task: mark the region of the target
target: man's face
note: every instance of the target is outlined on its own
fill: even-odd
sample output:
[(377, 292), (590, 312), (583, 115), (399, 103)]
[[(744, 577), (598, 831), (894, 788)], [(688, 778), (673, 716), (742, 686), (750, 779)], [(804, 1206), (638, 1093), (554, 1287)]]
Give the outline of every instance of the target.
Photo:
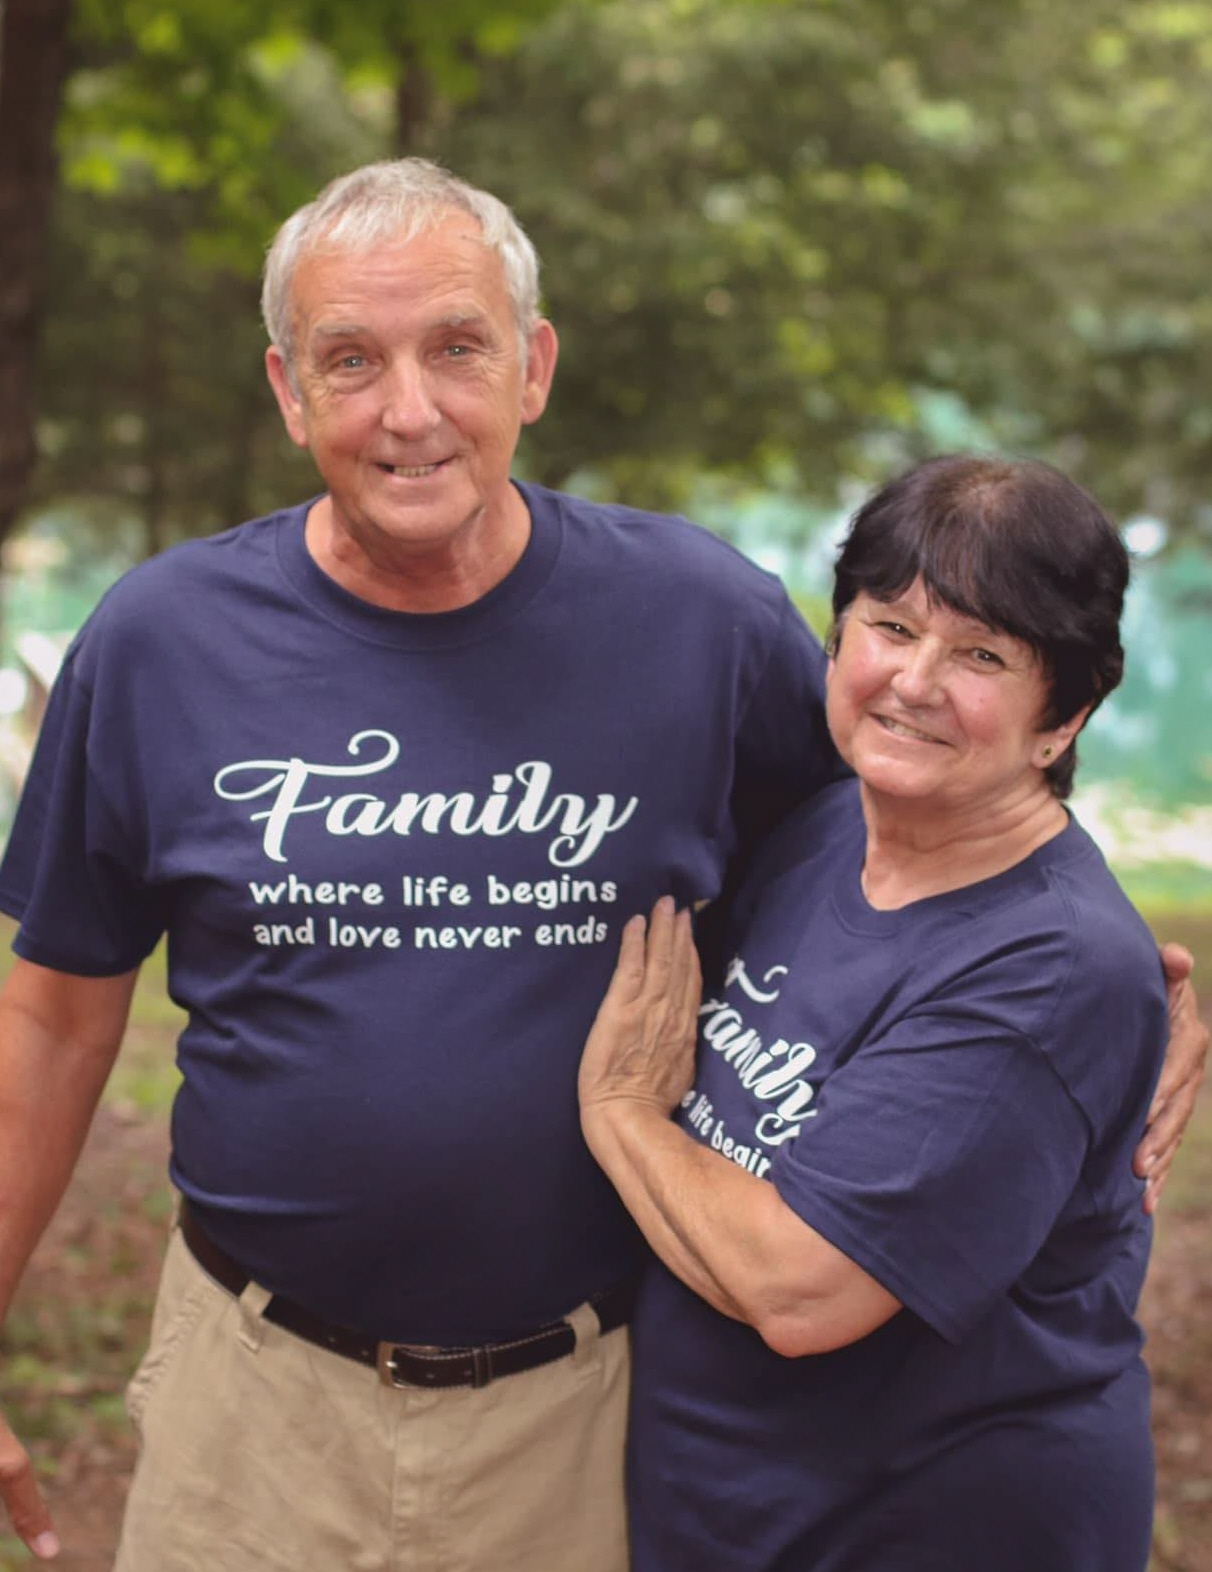
[(537, 419), (544, 408), (555, 364), (555, 333), (545, 321), (533, 332), (524, 358), (500, 259), (483, 244), (475, 219), (454, 211), (432, 229), (408, 241), (382, 244), (366, 250), (320, 250), (302, 258), (294, 277), (291, 301), (295, 346), (294, 387), (276, 348), (267, 353), (267, 369), (291, 439), (310, 450), (330, 493), (333, 535), (347, 560), (362, 558), (380, 572), (406, 571), (418, 561), (461, 563), (491, 553), (512, 505), (510, 467), (521, 426)]

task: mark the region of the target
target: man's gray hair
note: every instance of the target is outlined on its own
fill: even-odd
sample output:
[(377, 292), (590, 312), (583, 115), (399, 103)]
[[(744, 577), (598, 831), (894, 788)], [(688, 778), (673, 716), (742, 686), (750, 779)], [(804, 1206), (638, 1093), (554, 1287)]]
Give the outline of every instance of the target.
[(410, 240), (448, 217), (453, 210), (466, 212), (477, 220), (485, 244), (500, 256), (524, 354), (538, 315), (539, 265), (536, 251), (509, 208), (495, 196), (468, 184), (436, 164), (416, 157), (368, 164), (332, 181), (315, 199), (295, 212), (279, 229), (266, 257), (261, 300), (262, 314), (270, 341), (280, 350), (289, 373), (294, 371), (294, 352), (291, 292), (296, 267), (305, 255), (324, 248), (363, 250), (380, 243)]

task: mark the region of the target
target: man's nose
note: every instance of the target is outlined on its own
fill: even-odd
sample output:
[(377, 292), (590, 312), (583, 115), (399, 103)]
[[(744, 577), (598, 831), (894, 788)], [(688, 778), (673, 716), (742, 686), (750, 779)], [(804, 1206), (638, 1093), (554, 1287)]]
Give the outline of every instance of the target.
[(394, 433), (414, 439), (427, 434), (435, 428), (441, 418), (430, 389), (424, 367), (415, 361), (400, 361), (390, 368), (386, 384), (386, 396), (382, 416), (383, 425)]

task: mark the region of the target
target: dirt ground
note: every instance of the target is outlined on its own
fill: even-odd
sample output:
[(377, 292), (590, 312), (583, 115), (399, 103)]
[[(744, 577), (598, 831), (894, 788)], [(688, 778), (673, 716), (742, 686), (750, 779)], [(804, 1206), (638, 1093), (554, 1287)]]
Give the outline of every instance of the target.
[[(103, 1572), (111, 1566), (120, 1511), (134, 1457), (120, 1404), (121, 1389), (141, 1345), (168, 1217), (164, 1122), (119, 1105), (102, 1107), (70, 1193), (33, 1263), (4, 1337), (2, 1395), (10, 1416), (45, 1469), (45, 1486), (65, 1544), (59, 1572)], [(1189, 1150), (1165, 1200), (1143, 1309), (1154, 1381), (1159, 1493), (1153, 1572), (1212, 1572), (1212, 1321), (1205, 1310), (1212, 1297), (1212, 1096), (1204, 1095)], [(0, 1541), (0, 1572), (34, 1564), (13, 1540)]]

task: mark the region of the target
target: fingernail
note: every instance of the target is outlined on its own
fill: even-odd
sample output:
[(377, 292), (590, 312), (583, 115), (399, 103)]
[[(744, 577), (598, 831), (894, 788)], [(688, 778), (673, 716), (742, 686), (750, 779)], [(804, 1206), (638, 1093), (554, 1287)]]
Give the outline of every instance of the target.
[(38, 1559), (50, 1559), (58, 1555), (61, 1547), (57, 1535), (52, 1531), (44, 1531), (35, 1537), (30, 1546), (33, 1553)]

